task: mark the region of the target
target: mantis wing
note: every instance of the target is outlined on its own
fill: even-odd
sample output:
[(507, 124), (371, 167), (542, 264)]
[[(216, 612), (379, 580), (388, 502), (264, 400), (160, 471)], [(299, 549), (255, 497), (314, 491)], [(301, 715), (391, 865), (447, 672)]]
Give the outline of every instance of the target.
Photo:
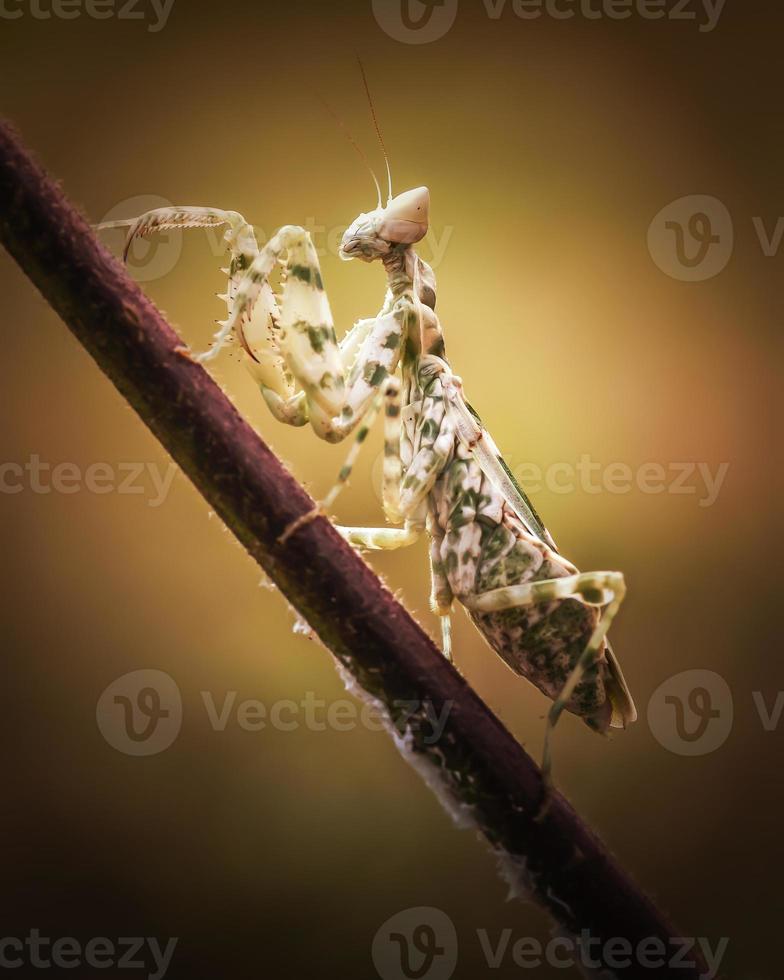
[(610, 700), (613, 709), (610, 725), (614, 728), (625, 728), (637, 719), (637, 711), (619, 664), (615, 656), (609, 641), (605, 637), (606, 649), (606, 657), (610, 672), (607, 686)]
[(487, 478), (501, 494), (529, 532), (554, 551), (558, 550), (550, 534), (527, 496), (515, 479), (477, 413), (465, 400), (459, 390), (451, 387), (446, 393), (455, 421), (456, 432), (461, 441), (469, 450)]

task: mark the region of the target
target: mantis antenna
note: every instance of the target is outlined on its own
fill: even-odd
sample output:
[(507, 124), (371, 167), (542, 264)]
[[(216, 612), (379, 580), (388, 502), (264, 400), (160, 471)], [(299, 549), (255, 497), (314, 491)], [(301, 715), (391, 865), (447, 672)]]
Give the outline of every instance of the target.
[(324, 107), (330, 114), (334, 120), (358, 154), (367, 168), (373, 180), (377, 193), (377, 208), (381, 210), (382, 202), (382, 196), (379, 182), (368, 160), (366, 155), (356, 141), (342, 120), (332, 108), (325, 100), (320, 99)]
[(385, 145), (377, 118), (365, 71), (361, 58), (357, 58), (373, 121), (376, 133), (378, 137), (384, 156), (388, 179), (388, 201), (391, 201), (393, 195), (392, 188), (392, 181), (389, 161)]

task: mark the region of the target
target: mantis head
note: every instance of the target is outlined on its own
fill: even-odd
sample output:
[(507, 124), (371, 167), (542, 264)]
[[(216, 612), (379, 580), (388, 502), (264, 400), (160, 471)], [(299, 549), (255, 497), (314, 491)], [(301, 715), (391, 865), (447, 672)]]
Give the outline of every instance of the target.
[(345, 232), (339, 250), (340, 257), (345, 260), (359, 258), (369, 262), (384, 256), (396, 245), (409, 245), (420, 241), (428, 231), (430, 195), (427, 187), (419, 187), (401, 193), (389, 199), (386, 207), (379, 207), (368, 213), (361, 213)]

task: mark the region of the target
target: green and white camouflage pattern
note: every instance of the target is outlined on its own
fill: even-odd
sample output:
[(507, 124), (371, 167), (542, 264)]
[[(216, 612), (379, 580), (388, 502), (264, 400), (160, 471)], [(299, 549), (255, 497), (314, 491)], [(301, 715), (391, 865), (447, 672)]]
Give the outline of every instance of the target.
[[(605, 636), (626, 592), (621, 572), (580, 572), (561, 555), (529, 500), (516, 484), (493, 441), (462, 394), (462, 382), (447, 362), (442, 328), (436, 313), (436, 281), (432, 270), (412, 249), (429, 228), (429, 191), (416, 187), (357, 217), (343, 236), (340, 257), (382, 262), (387, 275), (387, 293), (378, 315), (357, 321), (338, 342), (315, 248), (306, 229), (286, 225), (260, 248), (252, 228), (238, 212), (192, 207), (160, 209), (121, 224), (129, 227), (126, 253), (135, 236), (171, 228), (225, 225), (229, 255), (226, 320), (220, 322), (212, 349), (195, 359), (211, 361), (233, 335), (239, 341), (247, 366), (275, 418), (289, 425), (310, 425), (319, 438), (336, 443), (357, 429), (354, 444), (334, 486), (322, 504), (327, 508), (345, 483), (376, 414), (384, 407), (383, 505), (390, 527), (339, 529), (347, 540), (360, 548), (387, 549), (409, 546), (425, 531), (429, 534), (432, 575), (431, 609), (441, 620), (445, 654), (451, 659), (450, 615), (455, 599), (462, 604), (486, 640), (507, 665), (553, 700), (546, 731), (543, 770), (547, 779), (550, 765), (549, 736), (561, 712), (568, 709), (600, 733), (633, 722), (637, 712)], [(315, 511), (292, 524), (284, 538), (316, 515)]]
[[(469, 616), (490, 645), (514, 672), (529, 680), (554, 701), (559, 696), (598, 624), (599, 608), (571, 597), (485, 612), (471, 610), (471, 599), (509, 586), (560, 579), (574, 575), (577, 570), (549, 545), (531, 533), (455, 433), (439, 376), (414, 353), (403, 360), (403, 426), (401, 434), (401, 458), (405, 475), (402, 483), (401, 510), (409, 513), (408, 498), (424, 492), (428, 494), (427, 527), (431, 538), (432, 608), (438, 614), (449, 610), (455, 597), (468, 607)], [(603, 733), (611, 726), (623, 727), (630, 719), (628, 689), (605, 639), (594, 662), (587, 667), (565, 708), (583, 718), (589, 726)], [(446, 364), (443, 341), (440, 336), (434, 345)]]

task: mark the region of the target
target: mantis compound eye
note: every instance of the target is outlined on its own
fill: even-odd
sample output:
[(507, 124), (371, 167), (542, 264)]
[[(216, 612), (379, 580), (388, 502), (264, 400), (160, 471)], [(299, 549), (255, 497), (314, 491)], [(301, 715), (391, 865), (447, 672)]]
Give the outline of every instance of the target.
[(393, 198), (382, 211), (382, 220), (379, 230), (379, 235), (386, 240), (396, 244), (412, 244), (421, 240), (428, 231), (430, 198), (428, 187), (419, 187), (400, 194)]

